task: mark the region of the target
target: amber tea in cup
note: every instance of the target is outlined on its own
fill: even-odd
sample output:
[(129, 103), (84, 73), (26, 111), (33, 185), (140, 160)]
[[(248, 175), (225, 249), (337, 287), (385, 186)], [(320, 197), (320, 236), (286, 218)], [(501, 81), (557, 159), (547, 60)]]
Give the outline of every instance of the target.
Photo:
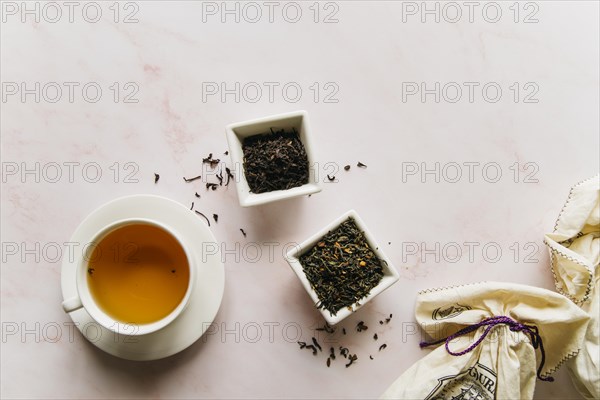
[(110, 317), (123, 323), (140, 325), (154, 323), (170, 315), (184, 299), (190, 283), (190, 267), (187, 255), (181, 244), (173, 235), (157, 225), (144, 223), (134, 223), (121, 226), (109, 232), (96, 243), (87, 263), (87, 283), (91, 296), (98, 307)]

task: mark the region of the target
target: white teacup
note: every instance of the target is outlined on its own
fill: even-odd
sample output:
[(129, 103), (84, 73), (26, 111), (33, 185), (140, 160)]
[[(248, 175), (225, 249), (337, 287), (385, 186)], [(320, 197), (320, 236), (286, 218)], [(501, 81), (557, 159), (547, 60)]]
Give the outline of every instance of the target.
[(118, 321), (103, 311), (96, 302), (90, 290), (87, 277), (89, 262), (85, 254), (81, 254), (76, 266), (76, 284), (78, 295), (63, 301), (62, 306), (65, 312), (69, 313), (84, 308), (87, 312), (98, 324), (111, 331), (129, 336), (136, 335), (145, 335), (159, 330), (173, 322), (189, 303), (196, 277), (196, 267), (194, 258), (185, 243), (177, 232), (165, 225), (156, 221), (140, 218), (133, 218), (120, 220), (110, 224), (99, 231), (90, 242), (97, 245), (105, 236), (119, 228), (129, 225), (150, 225), (161, 229), (172, 236), (182, 248), (186, 256), (189, 273), (189, 281), (184, 297), (174, 310), (163, 318), (152, 323), (140, 324), (130, 324)]

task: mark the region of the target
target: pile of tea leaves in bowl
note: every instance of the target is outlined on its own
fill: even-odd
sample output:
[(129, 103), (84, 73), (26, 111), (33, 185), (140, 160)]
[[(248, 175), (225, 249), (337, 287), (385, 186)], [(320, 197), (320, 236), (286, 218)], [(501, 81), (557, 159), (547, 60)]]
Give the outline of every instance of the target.
[(349, 218), (337, 228), (329, 232), (298, 259), (308, 280), (319, 299), (316, 307), (328, 310), (334, 317), (340, 309), (346, 307), (350, 308), (360, 300), (369, 294), (372, 289), (377, 286), (383, 277), (383, 261), (377, 256), (369, 245), (363, 233), (357, 226), (353, 219)]
[(242, 144), (244, 157), (243, 164), (245, 176), (251, 192), (256, 194), (279, 190), (285, 190), (306, 184), (309, 180), (309, 164), (306, 150), (295, 129), (288, 131), (271, 129), (271, 133), (255, 135), (245, 138)]

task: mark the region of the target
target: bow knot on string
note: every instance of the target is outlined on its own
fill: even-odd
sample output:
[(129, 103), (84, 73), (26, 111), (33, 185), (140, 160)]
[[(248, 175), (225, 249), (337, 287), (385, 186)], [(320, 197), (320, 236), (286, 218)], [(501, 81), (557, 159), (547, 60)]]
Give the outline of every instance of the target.
[[(537, 376), (539, 380), (551, 382), (555, 379), (551, 377), (542, 377), (541, 373), (545, 360), (545, 353), (541, 336), (536, 325), (531, 325), (523, 324), (506, 316), (495, 316), (483, 320), (476, 324), (468, 326), (445, 338), (432, 342), (424, 342), (419, 343), (421, 348), (439, 344), (445, 342), (445, 347), (448, 353), (454, 356), (461, 356), (470, 352), (476, 348), (487, 336), (494, 327), (502, 324), (507, 325), (512, 332), (524, 332), (530, 339), (531, 344), (534, 349), (540, 349), (541, 357), (540, 365), (537, 371)], [(482, 335), (472, 344), (465, 350), (458, 352), (453, 352), (449, 347), (450, 342), (456, 338), (473, 332), (486, 325), (486, 327)]]

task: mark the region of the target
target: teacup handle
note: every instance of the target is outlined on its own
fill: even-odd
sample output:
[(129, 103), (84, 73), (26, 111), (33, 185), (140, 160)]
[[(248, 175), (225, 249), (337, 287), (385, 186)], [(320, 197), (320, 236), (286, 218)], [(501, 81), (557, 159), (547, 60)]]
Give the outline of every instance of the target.
[(83, 307), (83, 305), (79, 296), (76, 296), (66, 300), (62, 303), (63, 310), (67, 313), (77, 310)]

